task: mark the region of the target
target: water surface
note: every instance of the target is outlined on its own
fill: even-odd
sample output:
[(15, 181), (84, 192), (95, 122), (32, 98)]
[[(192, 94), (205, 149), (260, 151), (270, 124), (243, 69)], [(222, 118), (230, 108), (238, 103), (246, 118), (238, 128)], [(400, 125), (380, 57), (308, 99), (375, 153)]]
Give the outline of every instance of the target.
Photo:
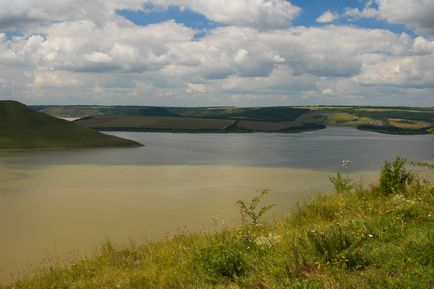
[(353, 161), (353, 170), (368, 170), (377, 169), (383, 164), (384, 160), (389, 160), (398, 155), (415, 160), (430, 160), (434, 153), (434, 143), (430, 135), (407, 136), (403, 135), (388, 135), (339, 127), (310, 132), (289, 134), (268, 133), (242, 134), (201, 134), (120, 132), (111, 134), (138, 141), (146, 147), (132, 148), (92, 149), (70, 150), (47, 150), (10, 153), (0, 152), (0, 157), (8, 164), (22, 165), (26, 166), (33, 165), (95, 164), (102, 165), (223, 165), (273, 167), (290, 167), (326, 170), (338, 170), (343, 159), (349, 159)]

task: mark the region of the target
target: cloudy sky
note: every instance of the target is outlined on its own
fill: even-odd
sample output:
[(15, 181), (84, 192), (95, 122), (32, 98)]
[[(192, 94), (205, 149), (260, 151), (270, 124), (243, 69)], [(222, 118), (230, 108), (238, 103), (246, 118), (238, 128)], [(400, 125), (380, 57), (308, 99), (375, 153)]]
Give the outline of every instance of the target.
[(14, 99), (30, 104), (119, 104), (191, 106), (235, 105), (244, 106), (300, 105), (305, 104), (345, 104), (434, 106), (434, 0), (164, 0), (0, 0), (0, 99)]

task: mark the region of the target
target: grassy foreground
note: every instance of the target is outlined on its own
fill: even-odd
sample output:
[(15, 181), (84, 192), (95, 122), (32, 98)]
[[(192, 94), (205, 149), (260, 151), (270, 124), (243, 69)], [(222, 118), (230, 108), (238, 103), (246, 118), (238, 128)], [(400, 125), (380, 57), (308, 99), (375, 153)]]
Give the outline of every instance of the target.
[(238, 201), (242, 222), (237, 228), (221, 228), (217, 230), (195, 234), (179, 234), (162, 241), (124, 248), (115, 248), (109, 241), (103, 246), (97, 256), (89, 259), (82, 259), (63, 267), (54, 267), (37, 275), (2, 288), (148, 288), (431, 288), (434, 284), (434, 187), (432, 183), (421, 179), (405, 170), (403, 159), (397, 159), (391, 163), (386, 163), (382, 170), (378, 183), (366, 187), (352, 182), (339, 174), (330, 178), (336, 189), (336, 194), (321, 194), (297, 208), (287, 217), (271, 222), (262, 222), (262, 216), (272, 207), (260, 205), (265, 192), (251, 201)]

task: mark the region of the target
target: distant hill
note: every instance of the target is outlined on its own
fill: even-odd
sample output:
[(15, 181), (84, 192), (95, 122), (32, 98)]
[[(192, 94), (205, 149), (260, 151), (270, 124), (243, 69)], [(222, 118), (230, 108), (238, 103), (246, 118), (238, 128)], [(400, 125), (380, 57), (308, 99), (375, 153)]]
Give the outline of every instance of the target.
[(286, 106), (268, 107), (163, 107), (141, 106), (32, 106), (33, 109), (58, 117), (74, 117), (83, 118), (76, 122), (90, 128), (101, 130), (134, 131), (202, 132), (299, 132), (320, 129), (329, 126), (341, 126), (392, 134), (423, 134), (430, 133), (434, 127), (434, 108), (394, 107), (337, 106), (310, 106), (290, 107)]
[(34, 111), (23, 104), (15, 101), (0, 101), (0, 149), (25, 148), (56, 148), (79, 147), (99, 147), (122, 146), (141, 146), (139, 143), (113, 136), (107, 135), (71, 122), (55, 118), (46, 114)]

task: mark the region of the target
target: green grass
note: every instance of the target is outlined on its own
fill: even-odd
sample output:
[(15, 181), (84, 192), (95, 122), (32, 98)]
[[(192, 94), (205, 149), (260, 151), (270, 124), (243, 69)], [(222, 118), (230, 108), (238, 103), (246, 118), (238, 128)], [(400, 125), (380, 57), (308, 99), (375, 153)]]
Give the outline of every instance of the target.
[(141, 146), (137, 142), (103, 134), (68, 121), (57, 119), (51, 116), (31, 110), (24, 105), (14, 101), (0, 101), (0, 149), (48, 148), (87, 147), (122, 146)]
[(183, 117), (152, 116), (120, 115), (103, 115), (105, 116), (90, 117), (76, 122), (80, 124), (89, 127), (105, 130), (140, 130), (144, 131), (149, 130), (163, 130), (181, 130), (185, 131), (192, 130), (192, 131), (196, 130), (225, 131), (225, 129), (233, 124), (234, 120), (218, 119), (195, 118)]
[(1, 288), (45, 288), (193, 288), (392, 288), (430, 288), (434, 277), (434, 185), (413, 175), (410, 179), (402, 165), (403, 161), (399, 159), (385, 166), (380, 179), (382, 183), (366, 186), (354, 185), (337, 194), (320, 194), (294, 209), (287, 217), (271, 222), (262, 222), (261, 215), (271, 208), (260, 204), (265, 193), (251, 201), (238, 201), (242, 218), (240, 226), (193, 234), (178, 234), (161, 241), (119, 248), (107, 241), (96, 256), (75, 261), (63, 266), (54, 267)]

